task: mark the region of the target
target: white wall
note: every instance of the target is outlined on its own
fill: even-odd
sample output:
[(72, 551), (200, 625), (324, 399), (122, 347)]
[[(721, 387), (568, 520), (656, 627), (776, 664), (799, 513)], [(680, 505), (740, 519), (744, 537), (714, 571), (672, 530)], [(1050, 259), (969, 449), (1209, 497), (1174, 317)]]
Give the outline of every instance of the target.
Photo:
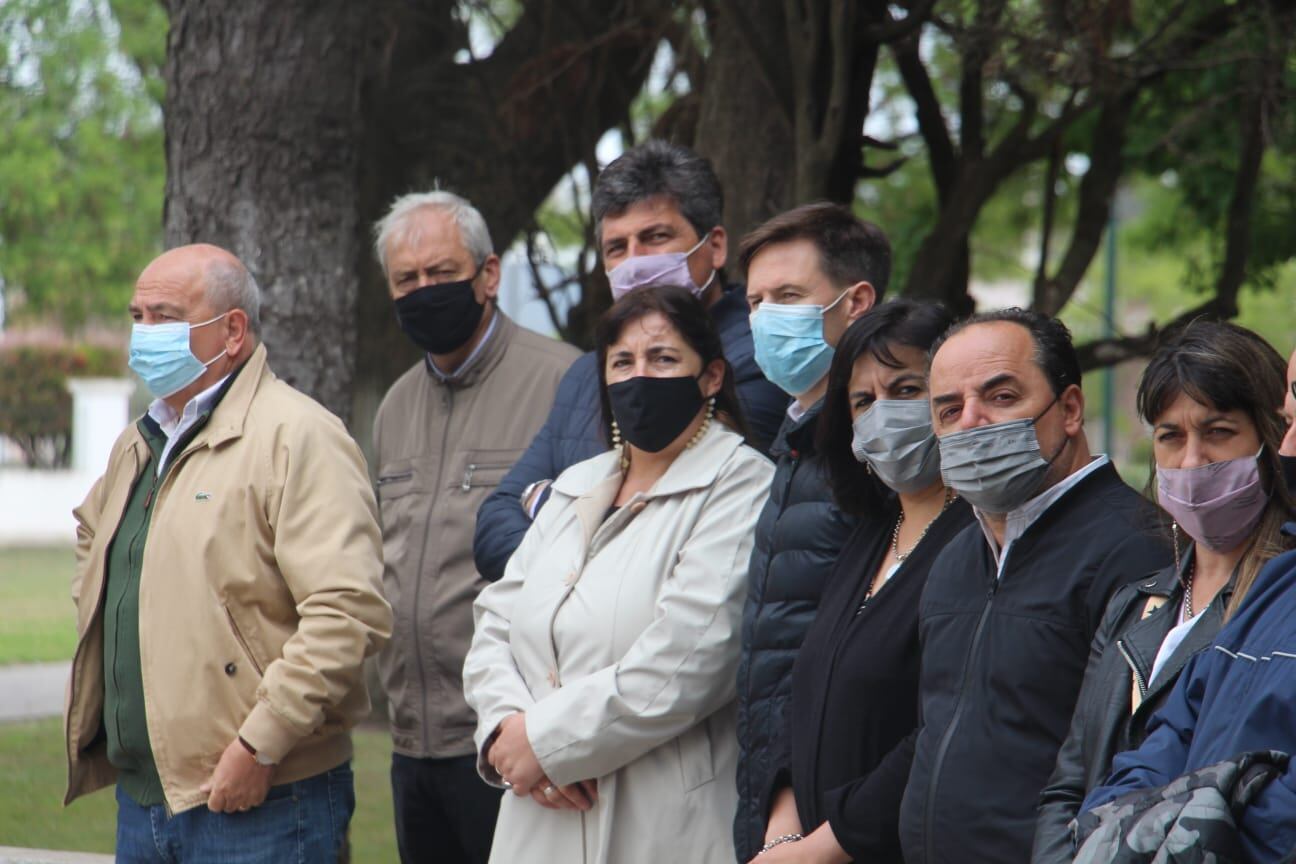
[(104, 470), (112, 444), (129, 421), (129, 400), (135, 386), (133, 381), (121, 379), (70, 379), (67, 385), (73, 396), (73, 439), (72, 468), (63, 470), (35, 470), (17, 467), (0, 467), (0, 545), (66, 543), (75, 542), (75, 522), (72, 513)]

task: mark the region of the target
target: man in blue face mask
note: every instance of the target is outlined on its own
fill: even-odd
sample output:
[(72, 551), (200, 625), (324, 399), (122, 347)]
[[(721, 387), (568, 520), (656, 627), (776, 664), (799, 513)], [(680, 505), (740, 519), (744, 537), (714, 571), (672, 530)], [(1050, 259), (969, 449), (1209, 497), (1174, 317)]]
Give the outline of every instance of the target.
[[(725, 283), (722, 272), (728, 256), (728, 238), (721, 221), (724, 194), (708, 161), (687, 148), (662, 141), (649, 141), (627, 151), (598, 174), (590, 204), (603, 267), (614, 299), (633, 291), (663, 285), (685, 288), (700, 299), (716, 326), (728, 361), (733, 370), (737, 394), (756, 446), (766, 449), (778, 429), (788, 398), (765, 378), (754, 359), (748, 309), (741, 286)], [(481, 507), (476, 524), (474, 554), (478, 571), (489, 580), (497, 580), (548, 494), (548, 486), (564, 469), (607, 450), (609, 444), (600, 428), (597, 362), (592, 351), (577, 359), (560, 384), (547, 418), (525, 453)]]
[(361, 664), (391, 633), (391, 609), (381, 592), (382, 555), (375, 503), (363, 457), (336, 416), (273, 376), (259, 338), (260, 293), (255, 281), (237, 257), (212, 245), (174, 248), (147, 266), (131, 298), (130, 366), (157, 398), (115, 443), (105, 472), (78, 509), (78, 568), (73, 590), (81, 621), (67, 704), (69, 800), (115, 782), (118, 808), (116, 853), (120, 861), (206, 860), (335, 861), (343, 846), (354, 800), (348, 729), (369, 710)]
[(801, 833), (788, 776), (785, 717), (796, 650), (816, 614), (821, 590), (855, 522), (836, 508), (815, 445), (815, 430), (835, 346), (848, 326), (879, 302), (889, 280), (891, 253), (889, 242), (881, 228), (856, 218), (845, 206), (823, 203), (801, 206), (770, 219), (742, 239), (739, 263), (745, 268), (756, 359), (768, 379), (793, 397), (770, 452), (777, 465), (770, 493), (759, 520), (750, 566), (738, 683), (739, 799), (734, 828), (737, 856), (745, 863), (772, 839)]
[(1107, 456), (1091, 456), (1085, 434), (1080, 369), (1068, 330), (1057, 320), (1018, 308), (975, 316), (954, 327), (931, 350), (929, 390), (945, 485), (970, 502), (979, 521), (954, 537), (931, 568), (920, 609), (922, 727), (915, 740), (913, 763), (899, 821), (905, 860), (911, 864), (1020, 861), (1030, 860), (1038, 800), (1067, 732), (1095, 632), (1111, 593), (1167, 564), (1171, 554), (1152, 530), (1152, 506), (1123, 483)]

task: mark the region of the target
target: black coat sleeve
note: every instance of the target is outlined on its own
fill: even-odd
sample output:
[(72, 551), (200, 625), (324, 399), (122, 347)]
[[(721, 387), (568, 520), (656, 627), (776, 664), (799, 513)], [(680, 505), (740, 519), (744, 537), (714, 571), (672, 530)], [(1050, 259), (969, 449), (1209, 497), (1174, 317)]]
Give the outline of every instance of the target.
[(868, 775), (826, 792), (824, 798), (827, 820), (839, 844), (855, 861), (898, 860), (900, 853), (898, 829), (901, 803), (911, 767), (918, 730), (915, 729), (895, 746)]

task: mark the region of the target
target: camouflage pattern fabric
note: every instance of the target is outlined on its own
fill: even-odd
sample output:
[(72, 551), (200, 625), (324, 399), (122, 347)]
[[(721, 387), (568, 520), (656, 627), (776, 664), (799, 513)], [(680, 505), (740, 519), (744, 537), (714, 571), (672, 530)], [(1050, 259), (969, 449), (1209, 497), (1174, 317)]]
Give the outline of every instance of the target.
[(1284, 770), (1289, 756), (1279, 751), (1251, 751), (1186, 774), (1160, 788), (1139, 790), (1082, 814), (1070, 824), (1079, 848), (1074, 864), (1241, 864), (1245, 861), (1236, 825), (1241, 813), (1270, 780)]

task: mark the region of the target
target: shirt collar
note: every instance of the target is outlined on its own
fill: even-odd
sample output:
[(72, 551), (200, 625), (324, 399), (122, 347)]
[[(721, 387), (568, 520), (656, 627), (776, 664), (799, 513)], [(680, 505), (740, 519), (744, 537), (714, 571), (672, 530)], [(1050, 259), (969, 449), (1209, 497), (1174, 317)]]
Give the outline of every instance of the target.
[(1014, 541), (1018, 539), (1052, 506), (1086, 477), (1110, 463), (1109, 457), (1103, 453), (1091, 459), (1088, 464), (1029, 500), (1020, 507), (1006, 514), (1003, 547), (999, 547), (990, 524), (985, 515), (978, 509), (974, 508), (974, 512), (997, 563), (1001, 575), (1006, 553)]
[(207, 410), (213, 405), (220, 390), (230, 376), (227, 374), (208, 388), (191, 398), (178, 414), (163, 398), (155, 399), (148, 407), (148, 414), (158, 425), (167, 437), (171, 438), (181, 426), (191, 425), (198, 415)]
[(469, 370), (492, 338), (498, 325), (499, 317), (497, 310), (492, 313), (488, 328), (482, 338), (462, 364), (452, 373), (445, 373), (437, 367), (430, 354), (426, 355), (428, 370), (444, 383), (460, 378)]

